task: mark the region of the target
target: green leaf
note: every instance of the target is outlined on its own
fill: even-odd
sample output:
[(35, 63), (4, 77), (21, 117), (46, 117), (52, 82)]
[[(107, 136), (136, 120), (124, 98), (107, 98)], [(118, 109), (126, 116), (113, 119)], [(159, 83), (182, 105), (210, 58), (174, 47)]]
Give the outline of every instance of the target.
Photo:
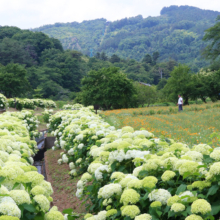
[(35, 214), (27, 213), (25, 215), (25, 219), (30, 220), (36, 219), (35, 218)]
[(171, 211), (169, 211), (168, 214), (168, 218), (175, 216), (175, 212)]
[(219, 187), (218, 185), (214, 185), (210, 187), (208, 193), (207, 194), (207, 198), (210, 194), (211, 195), (217, 194), (215, 193), (218, 191)]
[(165, 213), (166, 213), (170, 210), (170, 206), (166, 206), (166, 208), (162, 211)]
[(72, 215), (71, 214), (73, 213), (73, 209), (69, 208), (70, 209), (65, 209), (61, 212), (64, 214)]
[(117, 162), (116, 160), (111, 166), (112, 171), (115, 171), (116, 166)]
[(37, 216), (33, 219), (36, 220), (42, 220), (42, 216)]
[(220, 211), (220, 207), (219, 203), (220, 205), (220, 201), (215, 201), (217, 202), (212, 203), (211, 208), (212, 208), (211, 215), (217, 215)]
[(18, 186), (20, 185), (18, 184), (21, 184), (16, 182), (13, 187), (12, 190), (13, 190)]
[(79, 218), (79, 216), (72, 216), (68, 215), (67, 219), (68, 217), (68, 220), (74, 220)]
[(23, 204), (22, 203), (23, 208), (28, 211), (31, 212), (36, 212), (36, 208), (31, 204), (25, 204), (27, 203)]
[(125, 170), (125, 166), (123, 165), (124, 166), (120, 166), (119, 171), (122, 172)]
[(188, 206), (186, 210), (189, 216), (190, 215), (192, 214), (191, 211), (191, 206)]
[(180, 193), (185, 191), (187, 187), (187, 185), (183, 184), (182, 184), (177, 188), (176, 195), (179, 195)]
[(144, 195), (143, 200), (146, 200), (148, 197), (149, 193), (148, 192)]
[(24, 208), (23, 205), (20, 205), (18, 206), (21, 211), (21, 217), (23, 217)]
[(199, 194), (198, 197), (199, 198), (205, 199), (207, 197), (205, 195), (201, 194)]
[(183, 180), (184, 179), (192, 175), (193, 174), (189, 172), (185, 172), (183, 176)]
[(162, 214), (162, 212), (158, 210), (156, 210), (157, 215), (160, 217)]
[(0, 177), (0, 184), (7, 178), (5, 177)]
[(187, 215), (187, 211), (183, 211), (182, 213), (181, 211), (181, 216), (182, 214), (185, 218), (188, 214)]

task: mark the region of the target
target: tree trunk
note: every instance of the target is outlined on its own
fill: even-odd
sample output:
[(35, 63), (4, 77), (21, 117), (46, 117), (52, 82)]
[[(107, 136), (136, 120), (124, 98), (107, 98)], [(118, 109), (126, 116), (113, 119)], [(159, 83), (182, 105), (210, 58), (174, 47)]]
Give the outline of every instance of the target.
[(206, 100), (206, 98), (202, 97), (201, 96), (202, 101), (206, 103), (207, 103)]
[(189, 105), (189, 98), (187, 96), (184, 101), (184, 105)]

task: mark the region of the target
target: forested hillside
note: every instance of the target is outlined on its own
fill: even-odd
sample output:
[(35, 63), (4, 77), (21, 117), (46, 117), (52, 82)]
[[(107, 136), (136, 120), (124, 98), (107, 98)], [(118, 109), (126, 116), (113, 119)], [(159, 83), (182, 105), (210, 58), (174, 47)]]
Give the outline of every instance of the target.
[[(41, 32), (34, 32), (27, 30), (22, 30), (16, 27), (11, 27), (5, 26), (0, 28), (0, 92), (7, 93), (9, 97), (18, 96), (39, 97), (55, 99), (63, 99), (74, 98), (81, 88), (81, 80), (89, 71), (116, 66), (120, 68), (120, 72), (126, 73), (127, 77), (135, 81), (139, 81), (152, 84), (158, 84), (161, 78), (166, 81), (177, 62), (173, 60), (165, 62), (158, 62), (159, 56), (159, 52), (154, 52), (152, 56), (148, 54), (145, 55), (141, 62), (136, 61), (133, 59), (123, 59), (117, 55), (113, 55), (108, 58), (104, 52), (98, 53), (93, 57), (89, 57), (84, 55), (78, 51), (74, 50), (64, 50), (59, 40), (52, 38)], [(9, 93), (7, 88), (11, 88)]]
[(189, 64), (194, 71), (201, 67), (206, 66), (208, 63), (201, 59), (201, 51), (207, 44), (201, 39), (204, 35), (204, 30), (214, 25), (216, 18), (220, 13), (215, 11), (203, 10), (195, 7), (185, 6), (169, 6), (171, 7), (166, 7), (161, 10), (161, 15), (157, 17), (152, 17), (144, 18), (140, 15), (135, 17), (122, 19), (114, 22), (110, 22), (103, 18), (89, 21), (66, 23), (57, 23), (53, 25), (48, 25), (32, 30), (35, 31), (41, 31), (52, 37), (59, 39), (65, 49), (71, 49), (78, 50), (87, 55), (94, 55), (98, 52), (104, 51), (109, 57), (114, 53), (123, 58), (131, 58), (139, 61), (142, 60), (145, 54), (152, 54), (157, 50), (160, 54), (159, 61), (167, 61), (172, 58), (178, 62)]

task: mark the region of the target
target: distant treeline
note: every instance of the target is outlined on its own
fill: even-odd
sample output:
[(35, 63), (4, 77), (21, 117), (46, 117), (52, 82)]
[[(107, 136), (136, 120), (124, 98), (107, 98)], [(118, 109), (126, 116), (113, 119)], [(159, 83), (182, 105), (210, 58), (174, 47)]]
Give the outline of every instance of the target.
[(195, 7), (185, 6), (172, 6), (168, 7), (164, 7), (161, 11), (161, 16), (144, 18), (140, 15), (134, 17), (121, 19), (113, 22), (108, 22), (105, 18), (87, 21), (83, 21), (82, 23), (75, 22), (69, 23), (57, 23), (53, 25), (46, 25), (32, 30), (37, 32), (41, 31), (60, 40), (65, 50), (66, 49), (72, 49), (80, 51), (84, 54), (89, 55), (94, 55), (98, 52), (104, 51), (109, 57), (115, 54), (124, 59), (129, 58), (141, 61), (146, 54), (152, 55), (156, 51), (160, 52), (159, 62), (166, 62), (172, 59), (180, 63), (187, 63), (194, 71), (198, 71), (202, 67), (208, 65), (209, 63), (201, 58), (201, 52), (207, 45), (202, 39), (204, 35), (204, 31), (214, 25), (216, 19), (220, 12), (208, 10), (203, 10)]

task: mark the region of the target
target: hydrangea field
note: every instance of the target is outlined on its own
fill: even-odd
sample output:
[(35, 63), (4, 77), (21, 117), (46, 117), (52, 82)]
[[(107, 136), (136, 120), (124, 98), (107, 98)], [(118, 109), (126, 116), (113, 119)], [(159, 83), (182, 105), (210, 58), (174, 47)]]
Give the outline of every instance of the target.
[(0, 220), (29, 220), (33, 219), (40, 220), (64, 220), (64, 216), (57, 210), (57, 206), (50, 209), (50, 203), (53, 199), (51, 197), (53, 190), (50, 183), (44, 180), (44, 176), (37, 172), (37, 168), (33, 166), (33, 157), (37, 151), (37, 146), (35, 141), (30, 139), (30, 137), (36, 128), (38, 122), (31, 112), (23, 112), (5, 113), (0, 115), (0, 167), (1, 165), (0, 174)]
[(218, 219), (220, 216), (220, 200), (219, 196), (220, 188), (220, 148), (213, 148), (206, 144), (199, 144), (191, 146), (181, 143), (169, 138), (155, 138), (154, 134), (144, 129), (134, 130), (132, 127), (126, 126), (121, 129), (117, 129), (106, 122), (98, 115), (93, 112), (91, 107), (87, 108), (81, 107), (80, 109), (73, 106), (67, 108), (79, 110), (66, 110), (58, 112), (50, 117), (49, 128), (56, 137), (55, 145), (52, 149), (62, 148), (61, 158), (58, 161), (59, 164), (68, 163), (71, 171), (68, 173), (74, 177), (82, 174), (81, 179), (77, 185), (77, 196), (86, 202), (88, 212), (83, 218), (87, 220), (128, 220), (132, 219), (139, 220), (161, 220), (170, 219), (187, 220)]

